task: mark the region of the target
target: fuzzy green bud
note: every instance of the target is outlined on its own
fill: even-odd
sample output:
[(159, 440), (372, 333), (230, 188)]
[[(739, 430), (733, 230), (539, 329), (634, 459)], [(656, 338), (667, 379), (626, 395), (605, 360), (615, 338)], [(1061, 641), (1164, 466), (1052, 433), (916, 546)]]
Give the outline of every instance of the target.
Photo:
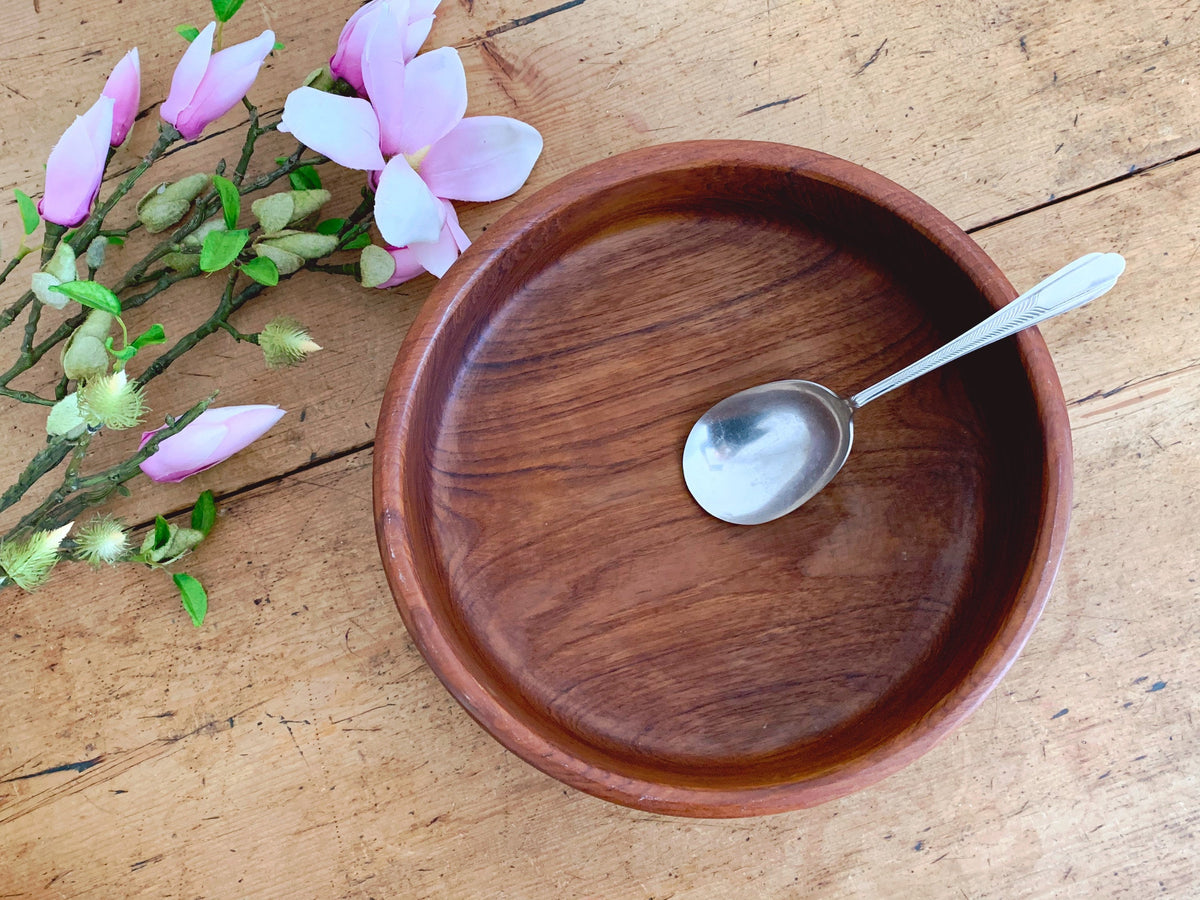
[(102, 267), (105, 261), (108, 243), (108, 239), (102, 236), (98, 236), (90, 242), (86, 252), (85, 258), (87, 267), (91, 270), (97, 270)]
[(223, 215), (218, 215), (207, 220), (197, 227), (196, 230), (184, 237), (181, 243), (183, 248), (191, 248), (198, 251), (202, 246), (205, 238), (209, 233), (226, 229)]
[(173, 183), (162, 183), (146, 194), (137, 204), (138, 215), (148, 233), (158, 233), (164, 231), (177, 223), (185, 216), (193, 201), (211, 186), (211, 174), (194, 174)]
[(293, 253), (263, 243), (259, 243), (254, 246), (254, 251), (257, 256), (270, 259), (275, 265), (280, 275), (290, 275), (299, 270), (304, 265), (304, 258)]
[(64, 374), (69, 378), (82, 381), (101, 376), (108, 370), (109, 355), (104, 343), (115, 317), (103, 310), (91, 310), (85, 320), (67, 341), (61, 354), (61, 361)]
[(267, 245), (296, 255), (304, 259), (317, 259), (328, 255), (336, 250), (339, 240), (336, 235), (323, 235), (311, 232), (291, 231), (286, 231), (259, 242), (260, 245)]
[(330, 192), (323, 189), (295, 190), (273, 194), (256, 200), (251, 206), (251, 211), (258, 220), (265, 234), (270, 235), (275, 234), (316, 214), (331, 198)]
[(75, 538), (77, 556), (93, 567), (99, 568), (101, 564), (114, 564), (127, 558), (129, 550), (128, 536), (121, 522), (109, 515), (97, 515), (81, 528)]
[(177, 272), (183, 273), (199, 269), (199, 252), (191, 252), (191, 253), (176, 251), (165, 254), (160, 260), (163, 264)]
[(313, 71), (303, 80), (302, 85), (310, 87), (321, 91), (328, 92), (333, 88), (335, 81), (330, 71), (328, 63)]
[(147, 410), (141, 389), (128, 381), (123, 369), (108, 375), (90, 380), (77, 390), (79, 411), (85, 421), (93, 427), (103, 426), (116, 430), (129, 428), (139, 423)]
[(43, 583), (58, 560), (58, 551), (73, 523), (67, 523), (56, 530), (36, 532), (24, 541), (0, 543), (0, 564), (7, 578), (25, 590), (31, 591)]
[(69, 438), (74, 438), (80, 436), (86, 428), (86, 422), (79, 409), (77, 393), (70, 393), (52, 407), (47, 419), (46, 429), (49, 436), (65, 436)]
[(279, 316), (269, 322), (258, 335), (259, 344), (263, 352), (267, 366), (272, 369), (296, 365), (303, 361), (308, 354), (323, 349), (314, 342), (306, 328), (299, 321), (287, 316)]
[(50, 290), (50, 288), (78, 278), (75, 253), (67, 242), (62, 241), (58, 245), (52, 257), (42, 269), (31, 277), (31, 289), (37, 298), (43, 303), (57, 309), (64, 309), (69, 299), (66, 295)]
[(205, 534), (201, 531), (187, 527), (180, 527), (172, 524), (168, 526), (169, 537), (164, 545), (156, 549), (154, 545), (155, 541), (155, 531), (151, 530), (145, 537), (138, 554), (138, 558), (147, 563), (157, 565), (167, 565), (177, 560), (192, 550), (204, 540)]
[(388, 252), (381, 247), (369, 244), (362, 249), (360, 256), (360, 280), (362, 285), (369, 288), (376, 287), (387, 282), (395, 273), (396, 261)]

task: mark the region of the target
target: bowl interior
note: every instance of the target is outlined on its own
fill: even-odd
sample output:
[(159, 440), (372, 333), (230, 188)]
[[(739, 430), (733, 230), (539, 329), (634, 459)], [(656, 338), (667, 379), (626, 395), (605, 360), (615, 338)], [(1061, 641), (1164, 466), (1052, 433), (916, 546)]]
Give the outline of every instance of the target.
[(830, 157), (769, 145), (734, 145), (676, 156), (648, 154), (594, 169), (542, 194), (495, 227), (438, 288), (406, 344), (389, 390), (376, 453), (380, 537), (401, 612), (433, 668), (475, 717), (511, 749), (567, 783), (631, 806), (698, 815), (740, 815), (809, 805), (867, 784), (921, 753), (976, 705), (1016, 655), (1041, 607), (1061, 551), (1067, 459), (1061, 392), (1036, 333), (987, 349), (872, 403), (856, 415), (856, 445), (844, 470), (800, 511), (754, 528), (726, 524), (703, 514), (683, 486), (679, 455), (691, 423), (716, 400), (754, 384), (792, 377), (816, 380), (845, 395), (873, 383), (973, 324), (1014, 292), (974, 243), (926, 205), (883, 179)]

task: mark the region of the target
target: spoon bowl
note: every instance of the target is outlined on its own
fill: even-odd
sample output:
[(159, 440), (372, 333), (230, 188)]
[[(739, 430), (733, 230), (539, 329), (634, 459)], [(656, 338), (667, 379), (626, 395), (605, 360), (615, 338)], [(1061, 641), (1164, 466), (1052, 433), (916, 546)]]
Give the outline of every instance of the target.
[(794, 511), (827, 485), (845, 463), (853, 442), (853, 413), (873, 399), (960, 357), (1093, 300), (1110, 290), (1125, 268), (1124, 258), (1114, 253), (1091, 253), (1073, 261), (962, 335), (882, 381), (846, 399), (814, 381), (782, 380), (742, 390), (716, 403), (693, 426), (684, 445), (682, 461), (685, 484), (696, 501), (711, 515), (733, 524), (750, 525), (766, 523)]

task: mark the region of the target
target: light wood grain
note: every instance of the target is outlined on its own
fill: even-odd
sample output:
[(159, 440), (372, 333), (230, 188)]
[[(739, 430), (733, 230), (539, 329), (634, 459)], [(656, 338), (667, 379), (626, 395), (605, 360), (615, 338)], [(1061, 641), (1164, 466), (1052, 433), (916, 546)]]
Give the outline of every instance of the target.
[[(414, 651), (392, 606), (373, 547), (367, 450), (277, 480), (298, 465), (368, 443), (384, 375), (428, 284), (394, 294), (367, 294), (315, 279), (288, 297), (331, 349), (308, 369), (249, 377), (232, 392), (241, 402), (279, 401), (294, 411), (258, 448), (163, 498), (179, 506), (200, 488), (270, 482), (229, 502), (211, 545), (189, 563), (214, 589), (209, 625), (195, 632), (160, 573), (65, 571), (41, 594), (0, 596), (0, 894), (21, 896), (570, 897), (1190, 897), (1200, 882), (1195, 662), (1200, 458), (1195, 262), (1200, 223), (1200, 162), (1193, 156), (985, 229), (975, 235), (1017, 287), (1027, 286), (1082, 250), (1119, 249), (1131, 264), (1116, 291), (1086, 309), (1042, 327), (1072, 406), (1077, 498), (1062, 571), (1040, 625), (1004, 682), (969, 721), (923, 759), (871, 789), (810, 811), (740, 822), (683, 821), (628, 811), (565, 788), (504, 752), (457, 707)], [(511, 112), (535, 121), (548, 137), (535, 185), (618, 149), (678, 137), (773, 137), (852, 157), (892, 176), (967, 225), (983, 224), (1197, 148), (1193, 8), (1108, 3), (764, 4), (750, 7), (588, 1), (489, 39), (516, 75), (509, 80), (469, 52), (486, 32), (540, 9), (527, 3), (446, 5), (434, 40), (464, 44), (476, 111)], [(42, 2), (7, 5), (0, 14), (4, 125), (0, 184), (30, 186), (87, 73), (92, 91), (128, 43), (142, 44), (203, 12), (186, 3)], [(330, 45), (347, 9), (265, 4), (295, 55)], [(40, 423), (4, 414), (3, 464)], [(28, 47), (51, 47), (55, 74), (29, 75)], [(160, 94), (169, 77), (170, 35), (148, 76)], [(211, 374), (242, 366), (242, 349), (223, 343)], [(501, 205), (468, 212), (469, 231), (494, 220)], [(746, 109), (804, 94), (802, 98), (739, 117)], [(5, 248), (15, 246), (12, 214), (2, 230)], [(151, 402), (163, 411), (187, 389)]]
[[(1200, 26), (1185, 6), (1164, 9), (1089, 1), (984, 5), (960, 0), (928, 10), (861, 0), (840, 3), (656, 4), (645, 9), (615, 0), (589, 0), (580, 4), (478, 3), (446, 1), (430, 43), (461, 46), (471, 90), (470, 113), (517, 115), (543, 130), (547, 148), (526, 189), (513, 200), (463, 210), (464, 226), (473, 237), (529, 191), (597, 158), (650, 143), (697, 138), (761, 138), (806, 146), (849, 158), (901, 182), (965, 227), (975, 227), (1200, 147), (1189, 46)], [(292, 412), (250, 452), (188, 484), (122, 505), (120, 511), (136, 521), (189, 503), (198, 489), (231, 490), (368, 444), (393, 351), (433, 282), (427, 277), (382, 296), (341, 280), (314, 275), (296, 279), (283, 299), (252, 304), (236, 321), (253, 331), (283, 308), (302, 318), (326, 349), (296, 374), (260, 370), (257, 351), (216, 334), (206, 361), (193, 357), (155, 385), (148, 402), (157, 415), (184, 408), (213, 389), (230, 364), (246, 373), (219, 401), (277, 403)], [(63, 0), (35, 14), (32, 2), (5, 7), (0, 23), (12, 52), (0, 59), (0, 112), (23, 127), (5, 129), (0, 184), (37, 192), (44, 155), (75, 112), (83, 109), (127, 46), (142, 47), (145, 115), (114, 164), (127, 167), (150, 141), (181, 43), (171, 29), (181, 21), (203, 22), (204, 4), (170, 0), (133, 15), (87, 0)], [(288, 47), (269, 64), (252, 95), (267, 108), (277, 108), (286, 92), (328, 53), (352, 4), (330, 8), (250, 3), (229, 34), (240, 39), (270, 25)], [(238, 115), (229, 114), (195, 150), (175, 155), (164, 170), (171, 177), (235, 152), (241, 139)], [(176, 334), (216, 295), (219, 285), (204, 282), (178, 291), (162, 306), (132, 318), (139, 325), (161, 320)], [(41, 417), (28, 411), (11, 419), (11, 440), (0, 446), (0, 479), (24, 464), (19, 442), (40, 437)], [(348, 206), (357, 198), (358, 177), (347, 172), (332, 179)], [(0, 224), (3, 246), (17, 245), (15, 208)], [(1063, 256), (1040, 251), (1039, 269), (1051, 272)], [(28, 76), (53, 66), (54, 78)]]

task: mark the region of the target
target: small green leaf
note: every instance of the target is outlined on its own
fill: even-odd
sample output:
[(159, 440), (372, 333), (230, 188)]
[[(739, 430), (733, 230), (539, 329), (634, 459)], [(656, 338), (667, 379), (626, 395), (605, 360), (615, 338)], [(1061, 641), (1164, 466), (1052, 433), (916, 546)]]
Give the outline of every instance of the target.
[(218, 21), (223, 22), (227, 22), (233, 17), (243, 4), (244, 0), (211, 0), (213, 11)]
[(122, 247), (125, 245), (125, 238), (115, 235), (109, 235), (107, 238), (107, 242), (111, 245)]
[(257, 257), (241, 265), (241, 271), (255, 281), (269, 287), (276, 286), (279, 281), (279, 270), (275, 263), (267, 257)]
[(350, 250), (361, 249), (370, 244), (371, 242), (370, 235), (367, 233), (363, 233), (348, 243), (344, 245), (342, 249)]
[(237, 187), (228, 179), (220, 175), (214, 175), (212, 179), (213, 184), (216, 189), (221, 200), (226, 228), (232, 230), (236, 228), (238, 218), (240, 214), (241, 206), (240, 194)]
[(332, 218), (321, 221), (316, 225), (315, 230), (318, 234), (327, 235), (334, 235), (341, 231), (346, 224), (347, 219), (341, 218)]
[(41, 220), (35, 203), (29, 195), (19, 189), (14, 190), (23, 224), (24, 234), (29, 235), (37, 228)]
[(206, 592), (201, 583), (191, 575), (184, 573), (175, 573), (172, 577), (181, 594), (182, 605), (191, 618), (193, 625), (197, 627), (201, 626), (207, 612), (208, 600)]
[(123, 484), (121, 484), (116, 486), (116, 492), (121, 496), (127, 498), (131, 496), (131, 490)]
[(170, 525), (161, 515), (157, 515), (155, 521), (154, 535), (152, 549), (157, 550), (165, 546), (170, 541)]
[(116, 295), (108, 288), (93, 281), (83, 280), (78, 280), (50, 286), (51, 291), (63, 294), (85, 306), (107, 312), (115, 316), (119, 316), (121, 312), (121, 304)]
[(200, 269), (206, 272), (217, 272), (231, 264), (246, 245), (249, 235), (248, 228), (230, 231), (212, 231), (205, 236), (200, 255)]
[(207, 536), (215, 524), (217, 513), (214, 496), (211, 490), (204, 490), (199, 496), (193, 508), (191, 518), (191, 527)]
[(298, 190), (314, 190), (321, 189), (322, 183), (319, 174), (315, 168), (309, 164), (301, 167), (289, 174), (289, 181), (293, 189)]
[(127, 361), (133, 358), (138, 352), (138, 347), (131, 345), (127, 345), (120, 350), (114, 349), (114, 341), (112, 335), (105, 338), (105, 347), (114, 357), (122, 361)]
[(275, 52), (282, 51), (285, 47), (285, 43), (278, 41), (276, 41), (273, 46), (272, 50)]
[(135, 348), (140, 349), (146, 346), (161, 344), (166, 343), (166, 338), (165, 331), (162, 325), (156, 323), (132, 341), (130, 345)]
[(178, 25), (175, 30), (183, 38), (190, 43), (198, 37), (200, 32), (198, 28), (190, 25)]

